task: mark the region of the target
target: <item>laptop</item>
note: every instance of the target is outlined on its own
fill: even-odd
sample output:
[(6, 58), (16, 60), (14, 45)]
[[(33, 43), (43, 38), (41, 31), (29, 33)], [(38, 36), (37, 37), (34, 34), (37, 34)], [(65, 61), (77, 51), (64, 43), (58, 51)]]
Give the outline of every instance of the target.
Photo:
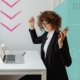
[(5, 55), (5, 52), (3, 51), (1, 45), (0, 48), (0, 56), (3, 62), (6, 63), (15, 63), (20, 64), (24, 63), (24, 57), (21, 55), (24, 54), (24, 51), (12, 51)]

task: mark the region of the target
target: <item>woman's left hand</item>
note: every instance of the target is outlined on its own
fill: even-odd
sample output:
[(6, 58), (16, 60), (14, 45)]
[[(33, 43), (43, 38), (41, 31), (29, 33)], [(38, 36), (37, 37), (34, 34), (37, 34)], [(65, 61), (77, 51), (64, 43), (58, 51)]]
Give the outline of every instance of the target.
[(68, 27), (66, 28), (60, 32), (58, 40), (59, 49), (60, 48), (64, 47), (63, 46), (63, 40), (65, 39), (68, 29)]

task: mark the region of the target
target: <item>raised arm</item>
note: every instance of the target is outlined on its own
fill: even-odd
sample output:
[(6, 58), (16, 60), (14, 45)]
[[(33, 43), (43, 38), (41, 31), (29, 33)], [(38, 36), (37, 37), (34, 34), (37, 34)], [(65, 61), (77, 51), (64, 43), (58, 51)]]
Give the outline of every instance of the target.
[(67, 38), (66, 36), (63, 42), (63, 47), (58, 50), (63, 62), (65, 66), (69, 67), (71, 65), (72, 61), (69, 50), (68, 41), (67, 43)]
[(31, 17), (28, 22), (29, 22), (30, 27), (29, 31), (33, 42), (34, 44), (38, 44), (42, 43), (42, 39), (43, 35), (42, 35), (38, 37), (35, 30), (34, 25), (34, 21), (35, 23), (34, 17)]
[(61, 31), (59, 35), (60, 37), (59, 36), (58, 41), (59, 51), (58, 49), (59, 53), (60, 54), (64, 64), (66, 65), (64, 66), (68, 66), (67, 67), (71, 65), (72, 62), (70, 54), (69, 49), (68, 43), (66, 35), (68, 30), (68, 27), (65, 28), (65, 29)]

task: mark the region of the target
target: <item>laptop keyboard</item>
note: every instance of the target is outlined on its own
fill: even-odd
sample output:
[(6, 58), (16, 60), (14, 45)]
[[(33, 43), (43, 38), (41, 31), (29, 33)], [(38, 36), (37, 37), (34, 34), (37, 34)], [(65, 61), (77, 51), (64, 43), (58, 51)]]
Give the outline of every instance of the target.
[(7, 55), (7, 59), (5, 60), (10, 61), (15, 61), (15, 55)]

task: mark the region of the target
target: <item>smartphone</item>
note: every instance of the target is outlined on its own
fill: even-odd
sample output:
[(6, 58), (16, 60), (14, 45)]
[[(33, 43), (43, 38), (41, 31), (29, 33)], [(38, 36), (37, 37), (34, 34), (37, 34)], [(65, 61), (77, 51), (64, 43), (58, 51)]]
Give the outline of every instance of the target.
[[(68, 31), (70, 29), (67, 27), (63, 30)], [(59, 38), (62, 36), (58, 35)]]
[(70, 29), (67, 27), (63, 30), (68, 31)]

